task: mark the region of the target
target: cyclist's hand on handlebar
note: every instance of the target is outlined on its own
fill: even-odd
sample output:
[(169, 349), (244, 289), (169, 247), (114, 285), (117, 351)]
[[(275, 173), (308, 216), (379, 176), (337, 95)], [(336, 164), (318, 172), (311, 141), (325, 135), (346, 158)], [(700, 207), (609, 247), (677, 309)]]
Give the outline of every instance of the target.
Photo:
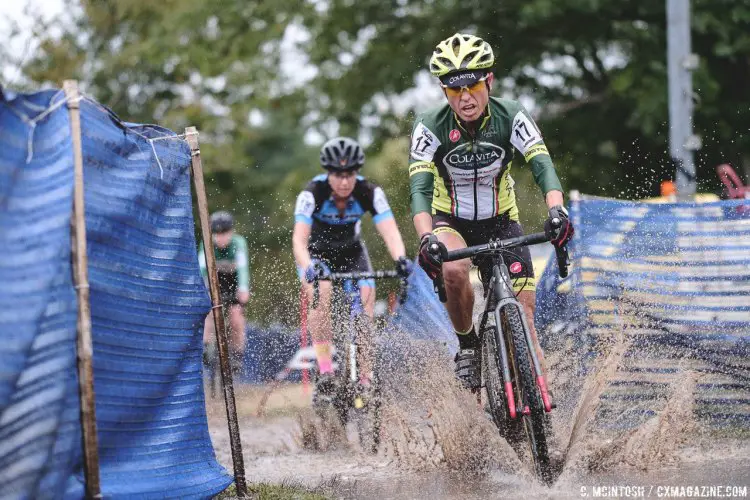
[(413, 271), (413, 262), (409, 260), (404, 256), (400, 256), (398, 260), (395, 261), (395, 265), (396, 271), (400, 277), (404, 279), (408, 278)]
[(434, 280), (440, 275), (442, 268), (442, 255), (446, 250), (444, 244), (440, 242), (433, 233), (428, 233), (422, 236), (419, 252), (419, 263), (429, 277)]
[(328, 266), (323, 262), (317, 259), (313, 259), (311, 263), (308, 267), (305, 272), (305, 278), (308, 283), (311, 283), (317, 280), (321, 279), (325, 279), (330, 276), (331, 272)]
[(572, 223), (569, 218), (567, 210), (562, 205), (557, 205), (549, 209), (549, 216), (545, 222), (544, 227), (545, 233), (555, 247), (560, 248), (565, 246), (572, 238), (574, 234), (574, 229)]

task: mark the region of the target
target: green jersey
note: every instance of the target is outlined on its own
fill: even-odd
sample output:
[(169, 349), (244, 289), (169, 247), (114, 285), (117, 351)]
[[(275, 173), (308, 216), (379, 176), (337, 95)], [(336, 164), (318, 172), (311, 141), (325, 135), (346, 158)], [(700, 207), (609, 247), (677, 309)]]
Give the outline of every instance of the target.
[(513, 100), (490, 97), (486, 111), (478, 130), (473, 134), (466, 130), (448, 104), (429, 111), (417, 117), (411, 138), (409, 165), (411, 206), (412, 216), (421, 212), (442, 212), (461, 219), (481, 220), (506, 214), (514, 221), (518, 221), (518, 209), (516, 203), (513, 180), (510, 175), (512, 163), (516, 151), (520, 152), (530, 166), (535, 180), (544, 194), (553, 190), (563, 191), (538, 127), (521, 104)]
[[(247, 243), (244, 237), (233, 233), (229, 246), (224, 248), (220, 248), (214, 244), (214, 250), (217, 270), (220, 286), (224, 289), (234, 290), (249, 292), (249, 273), (248, 250)], [(207, 272), (204, 248), (202, 241), (199, 246), (199, 262), (201, 273), (205, 279)]]

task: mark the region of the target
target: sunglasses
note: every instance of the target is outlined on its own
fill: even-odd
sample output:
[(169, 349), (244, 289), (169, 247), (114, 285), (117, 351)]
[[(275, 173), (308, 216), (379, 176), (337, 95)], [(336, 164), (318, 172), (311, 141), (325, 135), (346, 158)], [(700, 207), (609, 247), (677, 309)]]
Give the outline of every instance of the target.
[(460, 96), (464, 89), (471, 94), (481, 91), (484, 87), (484, 83), (490, 74), (487, 74), (475, 82), (469, 85), (465, 85), (460, 87), (449, 87), (441, 83), (441, 86), (449, 97), (455, 97)]

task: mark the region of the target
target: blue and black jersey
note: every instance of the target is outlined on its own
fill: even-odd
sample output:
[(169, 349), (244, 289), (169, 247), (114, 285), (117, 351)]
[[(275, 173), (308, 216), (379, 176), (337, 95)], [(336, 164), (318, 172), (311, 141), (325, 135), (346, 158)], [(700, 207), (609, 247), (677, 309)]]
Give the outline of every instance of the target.
[(394, 217), (384, 192), (380, 187), (361, 176), (357, 176), (356, 184), (344, 210), (340, 212), (336, 207), (326, 173), (315, 177), (298, 196), (295, 209), (295, 221), (305, 223), (312, 226), (308, 248), (315, 252), (330, 250), (340, 251), (360, 247), (360, 221), (366, 212), (370, 212), (375, 223)]

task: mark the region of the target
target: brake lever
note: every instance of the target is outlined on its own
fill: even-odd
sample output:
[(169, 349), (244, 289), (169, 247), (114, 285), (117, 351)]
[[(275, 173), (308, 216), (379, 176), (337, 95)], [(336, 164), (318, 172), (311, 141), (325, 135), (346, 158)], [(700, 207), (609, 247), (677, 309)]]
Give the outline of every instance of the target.
[[(443, 280), (441, 275), (433, 280), (433, 284), (434, 292), (438, 295), (439, 299), (442, 303), (446, 303), (447, 299)], [(429, 252), (435, 255), (439, 255), (443, 258), (445, 258), (445, 254), (439, 243), (431, 243), (428, 248)]]
[[(562, 278), (566, 278), (569, 273), (569, 269), (570, 261), (567, 246), (561, 247), (555, 247), (556, 256), (557, 260), (559, 276)], [(562, 227), (562, 220), (558, 217), (554, 217), (551, 221), (553, 227), (558, 228)]]
[(439, 300), (443, 303), (447, 303), (447, 298), (444, 283), (442, 276), (439, 276), (433, 280), (434, 291), (438, 294)]
[(557, 259), (558, 269), (559, 274), (560, 278), (566, 278), (569, 273), (569, 269), (570, 261), (567, 246), (557, 247), (555, 249)]

